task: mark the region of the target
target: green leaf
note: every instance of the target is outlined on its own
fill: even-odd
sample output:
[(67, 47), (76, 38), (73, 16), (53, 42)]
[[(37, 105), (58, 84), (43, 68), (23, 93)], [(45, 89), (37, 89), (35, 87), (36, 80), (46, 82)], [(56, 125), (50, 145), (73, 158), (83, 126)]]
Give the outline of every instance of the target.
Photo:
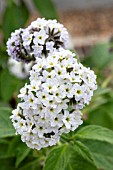
[[(113, 102), (111, 101), (109, 102), (108, 102), (105, 104), (99, 107), (93, 111), (90, 112), (88, 120), (89, 123), (92, 124), (100, 125), (113, 130)], [(98, 116), (98, 120), (97, 118)]]
[(11, 156), (7, 154), (7, 152), (9, 145), (9, 139), (7, 138), (0, 138), (0, 159), (5, 159), (11, 157)]
[(28, 148), (23, 142), (23, 146), (22, 143), (18, 149), (18, 150), (17, 154), (18, 152), (16, 162), (15, 166), (18, 167), (21, 162), (27, 157), (30, 152), (30, 148)]
[(7, 102), (3, 102), (5, 101), (0, 100), (0, 107), (10, 107), (10, 104)]
[(110, 130), (106, 128), (99, 126), (94, 125), (90, 125), (85, 127), (84, 127), (78, 131), (77, 132), (75, 136), (75, 138), (85, 139), (89, 139), (103, 141), (113, 144), (113, 131)]
[(0, 170), (17, 170), (14, 166), (14, 158), (9, 158), (11, 157), (7, 158), (0, 158)]
[(3, 142), (4, 143), (0, 142), (0, 158), (5, 158), (9, 155), (5, 154), (7, 153), (8, 145), (9, 144), (7, 144)]
[(84, 63), (89, 66), (91, 67), (95, 67), (96, 69), (99, 68), (97, 69), (102, 69), (108, 65), (109, 63), (113, 61), (113, 56), (109, 51), (110, 46), (109, 43), (102, 43), (104, 44), (99, 44), (95, 45), (92, 49), (91, 55), (88, 57), (84, 59)]
[(47, 19), (57, 19), (58, 18), (56, 10), (53, 2), (51, 1), (53, 0), (33, 0), (34, 3), (36, 7), (42, 16), (46, 18)]
[(92, 61), (96, 67), (101, 68), (105, 66), (106, 66), (106, 65), (110, 60), (111, 62), (111, 57), (109, 53), (109, 44), (108, 43), (106, 44), (101, 44), (97, 45), (93, 48), (92, 57)]
[(107, 94), (112, 92), (113, 91), (109, 88), (105, 88), (99, 87), (98, 88), (94, 93), (94, 96), (97, 97), (98, 96)]
[(4, 36), (5, 40), (7, 40), (11, 33), (12, 32), (16, 29), (20, 28), (24, 26), (28, 18), (29, 14), (28, 9), (27, 9), (25, 4), (23, 0), (21, 0), (21, 1), (18, 6), (14, 3), (10, 3), (5, 9), (5, 11), (3, 17), (3, 28)]
[(44, 168), (44, 170), (53, 170), (51, 169), (58, 170), (64, 170), (68, 162), (69, 156), (69, 148), (68, 144), (65, 144), (58, 147), (55, 147), (52, 151), (51, 150), (47, 157)]
[(16, 136), (11, 142), (11, 143), (8, 150), (8, 154), (16, 157), (16, 162), (15, 166), (18, 167), (21, 162), (26, 158), (31, 150), (31, 149), (27, 147), (27, 145), (21, 141), (20, 136)]
[(95, 163), (91, 154), (86, 146), (81, 143), (76, 141), (75, 143), (76, 144), (71, 147), (71, 152), (72, 152), (69, 162), (68, 160), (68, 165), (65, 170), (84, 170), (82, 169), (87, 170), (97, 170)]
[(107, 170), (112, 170), (113, 168), (113, 145), (105, 142), (103, 142), (92, 140), (83, 140), (82, 143), (83, 141), (84, 145), (86, 145), (90, 151), (94, 159), (95, 163), (98, 168), (98, 169)]
[(6, 69), (2, 71), (0, 78), (0, 92), (1, 96), (4, 101), (9, 101), (12, 97), (15, 91), (20, 87), (21, 81), (12, 75), (11, 75), (7, 69)]
[(32, 161), (31, 161), (20, 168), (17, 170), (42, 170), (42, 169), (39, 164), (39, 161), (38, 160), (34, 160)]
[(6, 67), (8, 57), (8, 53), (7, 55), (6, 48), (1, 46), (0, 47), (0, 66), (4, 67), (5, 65)]
[(8, 137), (13, 136), (15, 136), (15, 131), (12, 125), (10, 118), (9, 118), (11, 114), (11, 109), (7, 108), (0, 108), (0, 138)]

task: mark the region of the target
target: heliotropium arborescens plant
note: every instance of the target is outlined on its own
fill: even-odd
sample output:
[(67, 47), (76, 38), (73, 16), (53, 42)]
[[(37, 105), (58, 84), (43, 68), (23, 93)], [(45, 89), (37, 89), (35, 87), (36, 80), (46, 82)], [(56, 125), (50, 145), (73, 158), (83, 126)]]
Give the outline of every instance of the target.
[(7, 41), (7, 48), (8, 54), (18, 61), (25, 63), (27, 63), (35, 61), (34, 65), (31, 70), (29, 79), (30, 83), (21, 88), (20, 93), (18, 96), (22, 101), (17, 105), (17, 109), (13, 110), (11, 119), (16, 130), (16, 133), (21, 135), (22, 141), (26, 143), (30, 148), (34, 148), (38, 150), (45, 147), (54, 145), (60, 140), (60, 136), (64, 133), (68, 133), (75, 130), (78, 126), (82, 124), (82, 115), (81, 111), (90, 101), (93, 95), (93, 91), (97, 89), (96, 80), (96, 76), (93, 71), (85, 67), (80, 63), (76, 60), (76, 55), (70, 51), (66, 49), (68, 41), (68, 33), (61, 23), (60, 25), (56, 20), (47, 20), (43, 19), (38, 19), (25, 29), (20, 29), (11, 34), (11, 38)]

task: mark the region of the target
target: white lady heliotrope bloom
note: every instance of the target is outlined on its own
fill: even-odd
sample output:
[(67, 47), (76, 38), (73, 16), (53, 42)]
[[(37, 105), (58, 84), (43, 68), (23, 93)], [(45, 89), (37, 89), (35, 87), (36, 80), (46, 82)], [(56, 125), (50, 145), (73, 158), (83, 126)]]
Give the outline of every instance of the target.
[(28, 77), (29, 76), (29, 72), (31, 69), (33, 65), (33, 62), (31, 62), (27, 64), (26, 63), (18, 62), (12, 58), (9, 58), (8, 63), (8, 68), (11, 74), (12, 74), (17, 77), (21, 79), (24, 79)]
[(26, 29), (20, 29), (11, 34), (11, 38), (7, 41), (7, 49), (8, 55), (12, 57), (18, 61), (21, 61), (27, 63), (36, 59), (37, 57), (42, 58), (42, 55), (44, 55), (47, 57), (49, 53), (51, 53), (54, 51), (58, 51), (59, 48), (62, 48), (66, 49), (68, 44), (69, 39), (68, 37), (68, 33), (66, 29), (63, 25), (57, 22), (57, 20), (46, 20), (43, 18), (38, 18), (37, 20), (32, 22)]
[[(23, 29), (18, 29), (20, 30), (17, 30), (13, 33), (11, 34), (11, 38), (8, 39), (7, 44), (7, 51), (9, 56), (14, 57), (12, 58), (20, 62), (25, 62), (27, 63), (34, 60), (34, 58), (31, 54), (30, 56), (30, 52), (29, 50), (31, 49), (27, 50), (26, 50), (24, 46), (26, 45), (27, 48), (29, 48), (29, 45), (31, 41), (31, 35), (28, 35), (28, 31)], [(24, 41), (23, 43), (23, 39), (24, 37)], [(30, 42), (29, 40), (30, 38)]]
[[(97, 88), (96, 83), (96, 77), (93, 71), (88, 68), (84, 67), (82, 64), (78, 63), (76, 57), (75, 59), (75, 54), (67, 50), (59, 49), (59, 51), (51, 53), (47, 58), (43, 57), (43, 59), (37, 58), (36, 63), (30, 72), (30, 84), (22, 88), (18, 97), (20, 98), (22, 102), (18, 104), (17, 109), (14, 110), (11, 118), (17, 134), (20, 134), (22, 141), (26, 143), (30, 148), (34, 148), (39, 149), (49, 146), (55, 145), (60, 139), (61, 133), (67, 133), (72, 130), (73, 132), (79, 125), (83, 124), (81, 119), (82, 115), (80, 110), (87, 104), (88, 104), (91, 99), (93, 95), (93, 91)], [(53, 63), (53, 57), (56, 60)]]

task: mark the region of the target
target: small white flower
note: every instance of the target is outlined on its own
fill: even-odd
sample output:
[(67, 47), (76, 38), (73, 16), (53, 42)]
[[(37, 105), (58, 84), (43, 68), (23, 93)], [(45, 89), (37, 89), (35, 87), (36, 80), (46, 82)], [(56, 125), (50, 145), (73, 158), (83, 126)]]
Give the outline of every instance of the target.
[(47, 21), (43, 18), (38, 18), (38, 19), (32, 22), (29, 29), (34, 28), (44, 29), (45, 25), (46, 27)]
[(43, 83), (42, 86), (46, 92), (47, 91), (48, 93), (52, 93), (57, 90), (58, 85), (59, 85), (58, 81), (54, 78), (55, 79), (46, 79), (46, 83)]
[(38, 73), (41, 69), (42, 70), (43, 65), (44, 65), (43, 61), (39, 58), (38, 57), (37, 62), (33, 67), (33, 69), (37, 71)]
[(65, 78), (66, 74), (66, 68), (64, 67), (62, 68), (58, 63), (55, 67), (55, 71), (57, 75), (58, 80), (60, 78)]
[(83, 98), (85, 89), (85, 86), (81, 86), (77, 84), (75, 84), (72, 89), (71, 93), (73, 94), (76, 101), (78, 101)]
[(27, 30), (24, 30), (22, 35), (23, 45), (26, 47), (28, 47), (30, 44), (32, 40), (33, 34), (29, 34), (31, 33), (26, 29)]
[(51, 117), (51, 125), (52, 127), (59, 126), (57, 127), (62, 127), (63, 123), (62, 119), (63, 115), (62, 114), (58, 114), (54, 117)]
[(24, 103), (25, 108), (30, 108), (30, 107), (34, 109), (37, 109), (37, 103), (38, 99), (32, 94), (34, 93), (29, 92), (28, 94), (24, 99), (25, 102)]
[(42, 80), (50, 79), (50, 80), (55, 78), (56, 74), (54, 70), (53, 70), (50, 72), (49, 72), (45, 70), (44, 69), (43, 74), (44, 79)]
[(64, 123), (67, 129), (71, 129), (71, 127), (74, 123), (74, 114), (71, 113), (70, 115), (69, 111), (65, 110), (64, 112), (64, 116), (63, 116), (62, 120)]
[(32, 55), (33, 53), (36, 58), (41, 56), (41, 55), (43, 48), (41, 45), (36, 44), (32, 46), (33, 50)]
[(51, 99), (49, 95), (48, 93), (44, 91), (42, 92), (38, 91), (36, 94), (37, 98), (38, 98), (38, 102), (43, 104), (44, 106), (48, 105), (48, 103), (49, 97), (51, 101)]
[(38, 89), (39, 91), (39, 87), (41, 83), (41, 80), (36, 80), (38, 81), (34, 80), (32, 81), (30, 86), (28, 86), (30, 91), (35, 91), (36, 93)]
[(43, 30), (38, 31), (40, 32), (35, 32), (34, 35), (34, 41), (33, 39), (34, 44), (37, 44), (35, 45), (40, 44), (44, 45), (45, 41), (48, 37), (49, 36), (45, 34), (47, 33)]
[(69, 75), (69, 78), (71, 82), (76, 83), (81, 83), (81, 80), (79, 75), (75, 75), (74, 71), (71, 71)]
[(54, 42), (52, 41), (48, 42), (46, 44), (46, 50), (50, 50), (48, 51), (53, 52), (54, 48)]
[(29, 87), (26, 83), (24, 87), (20, 89), (20, 95), (19, 93), (18, 98), (24, 99), (24, 97), (25, 99), (27, 95), (28, 97), (28, 87)]
[(57, 58), (53, 58), (50, 56), (48, 56), (47, 59), (46, 66), (47, 68), (51, 68), (57, 65), (58, 58), (57, 60)]
[(63, 91), (64, 91), (65, 96), (69, 97), (67, 98), (72, 98), (73, 97), (72, 88), (72, 84), (70, 83), (66, 84), (65, 86), (65, 84), (60, 86), (60, 87), (62, 90)]

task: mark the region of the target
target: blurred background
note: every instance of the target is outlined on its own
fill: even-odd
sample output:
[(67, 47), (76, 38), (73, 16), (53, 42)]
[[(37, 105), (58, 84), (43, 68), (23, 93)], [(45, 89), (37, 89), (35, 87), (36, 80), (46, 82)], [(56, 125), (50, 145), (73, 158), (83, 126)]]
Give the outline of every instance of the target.
[[(97, 80), (98, 88), (89, 106), (88, 106), (82, 111), (83, 113), (84, 125), (89, 125), (93, 124), (102, 126), (113, 130), (113, 0), (0, 0), (0, 170), (6, 170), (10, 168), (12, 170), (26, 170), (30, 169), (33, 170), (38, 169), (38, 170), (42, 169), (43, 163), (44, 161), (40, 157), (46, 155), (46, 148), (40, 152), (31, 150), (24, 145), (21, 141), (19, 136), (14, 137), (14, 130), (9, 119), (11, 112), (12, 108), (15, 108), (18, 102), (17, 96), (21, 87), (25, 84), (28, 80), (26, 76), (20, 77), (15, 74), (9, 68), (8, 61), (10, 57), (7, 55), (6, 48), (6, 43), (12, 32), (16, 29), (22, 28), (27, 26), (34, 20), (38, 17), (44, 17), (47, 19), (56, 19), (66, 27), (70, 35), (70, 39), (69, 48), (79, 54), (79, 59), (85, 66), (89, 67), (94, 70), (97, 76)], [(111, 151), (111, 159), (107, 162), (106, 167), (101, 167), (101, 169), (108, 170), (113, 170), (113, 151)], [(39, 156), (40, 163), (37, 159)], [(10, 132), (8, 131), (10, 128)], [(107, 148), (106, 153), (107, 155)]]
[[(113, 34), (113, 28), (112, 30), (113, 22), (112, 18), (113, 14), (113, 1), (111, 0), (53, 0), (54, 5), (56, 9), (57, 15), (59, 16), (59, 20), (65, 25), (70, 32), (71, 38), (73, 36), (72, 41), (75, 46), (85, 45), (89, 45), (89, 44), (106, 40)], [(2, 20), (2, 16), (4, 15), (4, 11), (8, 8), (7, 7), (9, 3), (11, 6), (11, 1), (13, 2), (14, 1), (19, 8), (19, 3), (23, 3), (24, 2), (29, 11), (30, 15), (31, 16), (35, 18), (39, 16), (41, 16), (40, 12), (42, 12), (42, 16), (42, 18), (45, 11), (46, 17), (51, 18), (56, 17), (54, 12), (53, 16), (52, 14), (51, 7), (48, 8), (48, 5), (43, 6), (44, 4), (43, 2), (42, 5), (43, 7), (40, 8), (40, 2), (37, 3), (36, 0), (4, 0), (0, 0), (0, 20)], [(48, 0), (45, 0), (45, 3), (48, 3)], [(38, 14), (37, 9), (38, 7), (39, 12)], [(46, 14), (46, 11), (48, 11), (48, 14)], [(10, 24), (6, 26), (10, 27)], [(44, 8), (46, 10), (44, 11), (43, 10)]]
[[(69, 49), (75, 50), (79, 54), (79, 58), (82, 63), (87, 66), (92, 68), (96, 72), (97, 76), (98, 85), (98, 89), (94, 97), (94, 101), (92, 100), (91, 104), (83, 110), (84, 114), (84, 119), (86, 119), (88, 123), (97, 124), (113, 129), (113, 108), (112, 104), (113, 94), (112, 88), (113, 88), (113, 33), (113, 0), (43, 0), (0, 0), (0, 106), (6, 106), (15, 108), (17, 103), (17, 97), (19, 90), (27, 80), (24, 75), (19, 77), (17, 73), (9, 69), (8, 61), (10, 57), (7, 55), (6, 48), (6, 42), (10, 36), (11, 32), (21, 27), (25, 27), (38, 17), (44, 17), (47, 19), (56, 19), (60, 21), (66, 27), (69, 32), (70, 36)], [(98, 114), (98, 119), (95, 118)], [(21, 72), (19, 66), (18, 70)], [(108, 107), (112, 109), (107, 110)]]

